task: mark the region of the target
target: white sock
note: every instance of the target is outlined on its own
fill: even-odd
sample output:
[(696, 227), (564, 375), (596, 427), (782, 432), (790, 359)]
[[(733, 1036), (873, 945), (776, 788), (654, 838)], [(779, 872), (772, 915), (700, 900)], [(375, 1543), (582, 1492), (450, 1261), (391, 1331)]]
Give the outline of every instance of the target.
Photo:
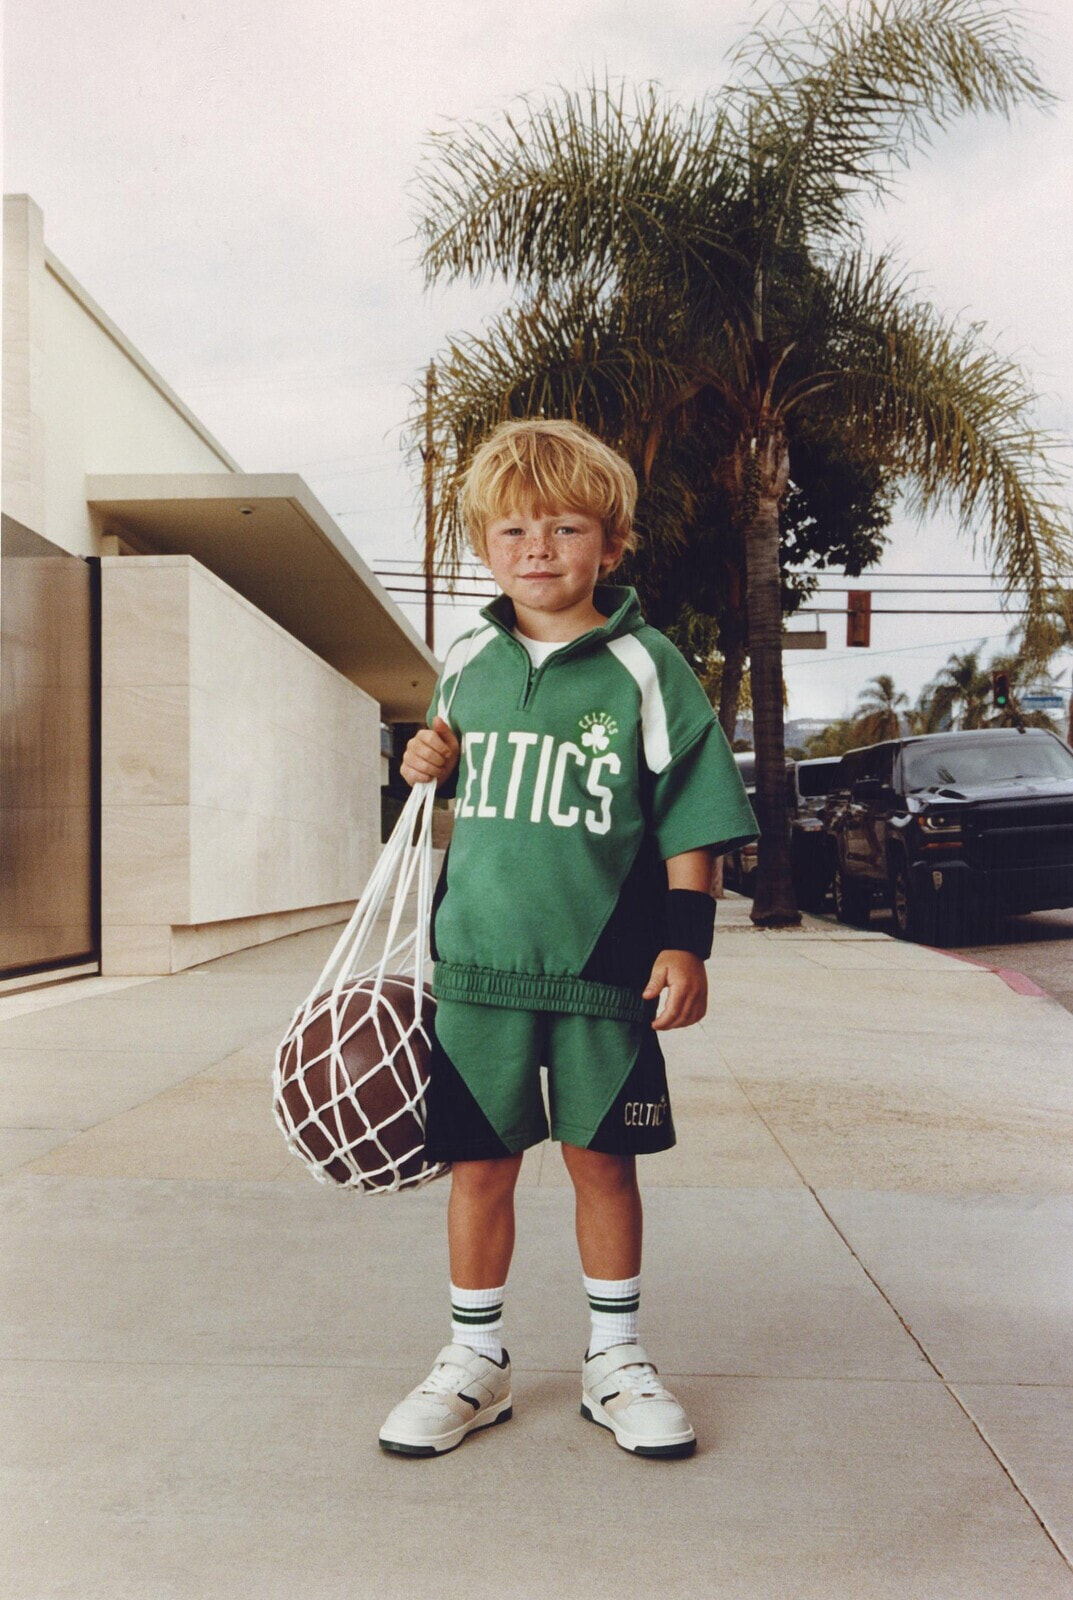
[(588, 1297), (591, 1315), (591, 1332), (587, 1354), (591, 1357), (617, 1345), (637, 1342), (637, 1333), (640, 1281), (639, 1275), (623, 1280), (601, 1280), (583, 1275), (583, 1283)]
[(451, 1326), (452, 1342), (463, 1344), (498, 1363), (502, 1361), (503, 1351), (501, 1337), (505, 1287), (477, 1289), (464, 1289), (450, 1283), (452, 1321)]

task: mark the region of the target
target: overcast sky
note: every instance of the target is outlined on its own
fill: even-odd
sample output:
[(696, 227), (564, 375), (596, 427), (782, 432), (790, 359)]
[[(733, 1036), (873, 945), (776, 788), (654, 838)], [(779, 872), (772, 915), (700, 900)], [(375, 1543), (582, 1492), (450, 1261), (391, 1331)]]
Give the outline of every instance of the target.
[[(525, 6), (419, 0), (126, 0), (4, 0), (4, 192), (28, 192), (43, 209), (47, 244), (247, 471), (299, 471), (370, 564), (421, 556), (421, 492), (398, 447), (412, 387), (448, 334), (475, 330), (500, 301), (498, 292), (467, 286), (427, 293), (417, 269), (409, 186), (427, 131), (452, 119), (491, 118), (517, 94), (598, 75), (656, 81), (679, 100), (698, 98), (725, 80), (724, 52), (752, 13), (746, 0), (621, 0), (618, 4), (529, 0)], [(1066, 0), (1038, 0), (1028, 15), (1048, 83), (1062, 98), (1056, 113), (964, 122), (911, 165), (895, 201), (872, 220), (876, 245), (894, 245), (938, 306), (987, 323), (988, 335), (1025, 363), (1042, 395), (1040, 422), (1069, 434), (1073, 388), (1073, 320), (1066, 309), (1073, 272), (1073, 9)], [(828, 617), (829, 650), (787, 656), (791, 716), (835, 716), (850, 708), (867, 677), (888, 670), (912, 697), (957, 645), (1002, 646), (1009, 623), (1001, 616), (914, 618), (876, 617), (871, 651), (845, 651), (844, 619)], [(882, 571), (988, 574), (985, 561), (940, 521), (920, 528), (898, 518)], [(479, 601), (438, 611), (437, 653), (475, 617)], [(889, 602), (969, 608), (963, 596)], [(422, 608), (400, 599), (420, 631)]]

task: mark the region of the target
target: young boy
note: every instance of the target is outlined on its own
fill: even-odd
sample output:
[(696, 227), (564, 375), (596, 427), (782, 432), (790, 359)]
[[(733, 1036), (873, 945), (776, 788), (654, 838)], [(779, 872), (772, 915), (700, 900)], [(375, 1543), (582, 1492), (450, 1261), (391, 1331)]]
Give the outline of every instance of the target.
[(676, 1143), (658, 1032), (692, 1024), (705, 1014), (715, 904), (709, 892), (713, 855), (757, 836), (756, 822), (725, 738), (700, 684), (679, 651), (643, 618), (635, 590), (605, 581), (637, 541), (631, 525), (638, 484), (628, 464), (585, 429), (569, 422), (529, 421), (501, 424), (474, 454), (461, 500), (471, 544), (502, 590), (448, 652), (425, 728), (409, 742), (400, 771), (408, 783), (433, 780), (456, 799), (454, 830), (433, 899), (431, 938), (437, 1004), (427, 1104), (427, 1154), (453, 1164), (448, 1220), (453, 1335), (426, 1380), (393, 1409), (378, 1436), (384, 1450), (429, 1456), (453, 1449), (471, 1431), (511, 1417), (511, 1364), (501, 1342), (503, 1298), (514, 1241), (514, 1191), (524, 1149), (549, 1136), (538, 1074), (545, 1066), (552, 1128), (575, 1190), (577, 1239), (593, 1327), (582, 1365), (582, 1414), (610, 1430), (621, 1447), (641, 1455), (679, 1457), (695, 1449), (694, 1429), (636, 1338), (643, 1219), (634, 1158)]

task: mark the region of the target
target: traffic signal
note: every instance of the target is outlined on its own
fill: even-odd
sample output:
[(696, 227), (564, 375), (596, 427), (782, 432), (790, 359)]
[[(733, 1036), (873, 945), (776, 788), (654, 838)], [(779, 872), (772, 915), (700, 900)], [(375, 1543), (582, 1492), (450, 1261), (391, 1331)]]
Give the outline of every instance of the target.
[(871, 591), (848, 591), (846, 646), (868, 648), (870, 643), (871, 601)]
[(992, 694), (993, 704), (996, 709), (1005, 709), (1009, 703), (1010, 694), (1009, 675), (1004, 671), (993, 671), (992, 676)]

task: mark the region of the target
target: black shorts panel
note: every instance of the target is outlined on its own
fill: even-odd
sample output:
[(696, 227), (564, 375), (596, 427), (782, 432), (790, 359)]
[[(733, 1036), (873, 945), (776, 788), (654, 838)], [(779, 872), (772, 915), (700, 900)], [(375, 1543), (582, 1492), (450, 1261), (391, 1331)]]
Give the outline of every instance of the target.
[(429, 1086), (426, 1097), (426, 1155), (436, 1161), (491, 1159), (515, 1154), (550, 1136), (541, 1085), (541, 1069), (546, 1068), (552, 1139), (605, 1153), (641, 1154), (671, 1147), (675, 1142), (663, 1055), (650, 1018), (638, 1023), (538, 1011), (522, 1011), (466, 1002), (440, 1001), (433, 1026)]
[(495, 1131), (440, 1042), (433, 1027), (431, 1031), (430, 1077), (425, 1099), (426, 1124), (425, 1155), (429, 1161), (454, 1161), (502, 1158), (513, 1153)]
[(587, 1146), (590, 1150), (612, 1154), (641, 1154), (654, 1153), (674, 1146), (676, 1138), (667, 1082), (665, 1062), (657, 1033), (645, 1022), (642, 1042), (632, 1070)]

